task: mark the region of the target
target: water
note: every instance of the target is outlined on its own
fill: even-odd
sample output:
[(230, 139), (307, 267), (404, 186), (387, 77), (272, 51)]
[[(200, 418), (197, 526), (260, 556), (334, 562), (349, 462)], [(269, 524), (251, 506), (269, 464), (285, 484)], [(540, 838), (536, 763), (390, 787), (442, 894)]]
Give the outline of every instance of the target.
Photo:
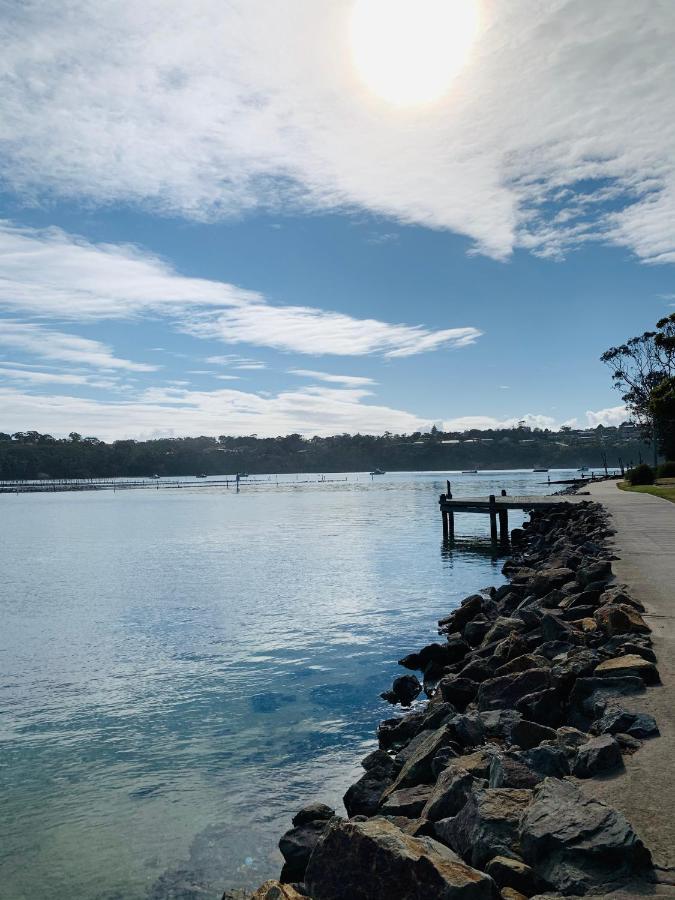
[[(361, 771), (357, 761), (373, 748), (376, 723), (392, 711), (378, 696), (397, 673), (396, 659), (435, 638), (435, 623), (470, 592), (503, 580), (488, 541), (487, 516), (457, 515), (458, 546), (443, 549), (437, 497), (445, 488), (445, 473), (399, 474), (376, 477), (350, 475), (325, 483), (295, 483), (295, 476), (234, 489), (202, 486), (175, 490), (7, 495), (0, 498), (0, 766), (0, 900), (183, 900), (219, 898), (225, 886), (252, 886), (279, 871), (278, 838), (300, 805), (316, 798), (339, 807), (342, 792)], [(542, 475), (512, 472), (453, 477), (454, 494), (549, 493)], [(523, 518), (511, 513), (512, 528)]]

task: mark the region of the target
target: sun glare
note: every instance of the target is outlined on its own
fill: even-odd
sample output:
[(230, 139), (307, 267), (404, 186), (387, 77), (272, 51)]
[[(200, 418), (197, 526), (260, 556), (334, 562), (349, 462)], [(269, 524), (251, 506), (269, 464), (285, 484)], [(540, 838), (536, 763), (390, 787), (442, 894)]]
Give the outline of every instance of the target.
[(359, 76), (371, 91), (393, 105), (403, 107), (430, 103), (440, 98), (449, 88), (453, 78), (465, 63), (478, 29), (478, 6), (476, 0), (356, 0), (351, 17), (351, 44), (354, 63)]

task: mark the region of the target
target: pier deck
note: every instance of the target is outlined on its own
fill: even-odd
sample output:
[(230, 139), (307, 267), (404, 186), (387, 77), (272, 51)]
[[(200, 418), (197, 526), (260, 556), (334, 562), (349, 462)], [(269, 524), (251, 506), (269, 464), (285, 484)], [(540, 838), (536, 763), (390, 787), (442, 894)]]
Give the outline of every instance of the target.
[[(444, 539), (454, 538), (454, 516), (455, 512), (487, 514), (490, 518), (491, 539), (507, 545), (509, 541), (508, 510), (520, 510), (549, 509), (569, 503), (577, 503), (585, 499), (584, 494), (544, 496), (540, 495), (518, 496), (509, 496), (504, 489), (500, 495), (490, 495), (486, 497), (472, 497), (456, 498), (451, 495), (450, 482), (447, 482), (447, 494), (440, 494), (439, 503), (442, 518)], [(499, 531), (496, 525), (499, 521)]]

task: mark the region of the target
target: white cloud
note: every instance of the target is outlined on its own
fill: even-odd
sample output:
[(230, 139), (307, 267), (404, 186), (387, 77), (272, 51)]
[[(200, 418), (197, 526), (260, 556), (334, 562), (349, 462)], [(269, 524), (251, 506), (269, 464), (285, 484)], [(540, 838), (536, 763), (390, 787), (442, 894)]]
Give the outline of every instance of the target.
[[(474, 327), (437, 330), (352, 317), (311, 307), (271, 306), (262, 295), (222, 282), (181, 276), (156, 256), (125, 245), (95, 245), (56, 229), (43, 231), (19, 228), (8, 222), (0, 223), (0, 307), (47, 317), (69, 318), (81, 321), (131, 318), (155, 313), (169, 317), (178, 329), (190, 334), (231, 344), (243, 343), (308, 354), (381, 354), (388, 357), (407, 356), (448, 346), (460, 347), (474, 342), (481, 333)], [(254, 370), (266, 367), (263, 362), (231, 355), (208, 357), (207, 362)]]
[[(125, 201), (198, 218), (237, 214), (261, 205), (370, 210), (396, 219), (469, 235), (479, 250), (503, 258), (518, 244), (551, 256), (589, 240), (607, 240), (629, 247), (645, 261), (673, 261), (675, 248), (672, 226), (675, 200), (675, 53), (675, 6), (650, 0), (615, 0), (607, 4), (576, 0), (481, 1), (482, 31), (468, 62), (441, 103), (404, 112), (369, 96), (351, 65), (347, 23), (351, 5), (343, 0), (292, 0), (278, 5), (261, 0), (203, 0), (187, 5), (176, 0), (73, 2), (56, 5), (41, 1), (15, 5), (4, 16), (0, 135), (4, 150), (0, 172), (14, 190), (82, 197), (101, 203)], [(613, 198), (611, 215), (604, 201)]]
[(394, 325), (369, 319), (356, 319), (341, 313), (296, 306), (275, 307), (261, 304), (252, 304), (220, 313), (216, 316), (199, 317), (183, 325), (185, 330), (199, 337), (222, 340), (228, 343), (246, 343), (262, 345), (285, 351), (316, 355), (336, 354), (350, 356), (372, 354), (381, 354), (389, 358), (408, 356), (445, 347), (462, 347), (473, 343), (482, 333), (475, 328), (467, 327), (431, 331), (419, 326)]
[(522, 420), (528, 426), (532, 428), (550, 429), (554, 430), (559, 427), (555, 419), (549, 416), (541, 414), (523, 414), (525, 415), (500, 418), (480, 415), (456, 417), (443, 422), (444, 430), (449, 431), (483, 430), (515, 427)]
[(0, 378), (10, 379), (16, 381), (26, 382), (38, 385), (52, 384), (79, 385), (106, 389), (117, 387), (117, 382), (111, 379), (100, 379), (85, 375), (38, 371), (25, 368), (11, 368), (0, 364)]
[(25, 352), (46, 360), (65, 362), (80, 366), (84, 365), (103, 370), (118, 370), (148, 372), (157, 370), (157, 366), (132, 361), (115, 357), (109, 347), (98, 341), (49, 329), (37, 324), (20, 322), (0, 318), (0, 345)]
[(341, 385), (356, 387), (377, 384), (374, 380), (367, 377), (333, 374), (315, 370), (297, 369), (290, 369), (287, 373), (302, 377), (317, 380), (328, 383), (343, 384)]
[(628, 410), (625, 406), (621, 405), (594, 411), (586, 411), (586, 415), (588, 427), (595, 427), (601, 424), (605, 426), (615, 426), (619, 425), (630, 418), (630, 414)]
[(162, 435), (177, 436), (200, 434), (258, 434), (263, 437), (297, 432), (306, 435), (328, 435), (345, 432), (382, 433), (386, 430), (399, 431), (414, 431), (428, 426), (426, 420), (407, 412), (384, 406), (363, 402), (365, 395), (362, 391), (312, 387), (266, 395), (226, 389), (208, 392), (192, 391), (173, 387), (148, 389), (138, 399), (127, 402), (103, 402), (66, 395), (37, 395), (0, 387), (3, 428), (12, 432), (30, 427), (55, 434), (76, 430), (108, 440), (126, 437), (145, 438)]

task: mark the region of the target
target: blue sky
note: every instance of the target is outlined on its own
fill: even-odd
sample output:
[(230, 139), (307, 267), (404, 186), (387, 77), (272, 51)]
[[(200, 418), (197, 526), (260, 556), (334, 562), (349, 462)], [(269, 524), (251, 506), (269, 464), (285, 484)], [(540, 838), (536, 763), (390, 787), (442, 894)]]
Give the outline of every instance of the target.
[[(353, 2), (293, 2), (282, 12), (262, 0), (200, 3), (202, 16), (187, 17), (181, 4), (155, 0), (140, 20), (133, 4), (73, 4), (58, 18), (47, 3), (5, 12), (9, 51), (0, 97), (0, 202), (0, 430), (78, 431), (106, 438), (192, 434), (372, 431), (483, 427), (525, 419), (538, 426), (616, 424), (625, 414), (598, 357), (605, 348), (649, 327), (675, 305), (675, 142), (672, 44), (675, 10), (640, 3), (516, 2), (509, 6), (477, 1), (478, 27), (460, 64), (433, 100), (398, 106), (389, 70), (361, 73), (349, 48), (356, 14)], [(432, 29), (440, 0), (395, 0), (402, 14), (414, 16), (410, 50), (412, 80)], [(376, 57), (388, 35), (380, 0), (357, 0), (379, 27), (360, 36)]]

